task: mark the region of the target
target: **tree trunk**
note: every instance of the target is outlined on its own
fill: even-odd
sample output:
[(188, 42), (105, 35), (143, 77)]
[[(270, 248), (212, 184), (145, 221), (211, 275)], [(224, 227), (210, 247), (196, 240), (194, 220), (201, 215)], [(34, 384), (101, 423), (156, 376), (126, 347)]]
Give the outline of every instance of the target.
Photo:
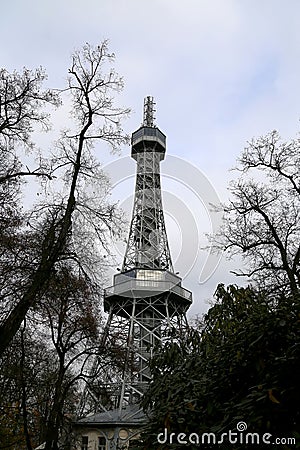
[(62, 358), (60, 362), (60, 366), (58, 375), (57, 380), (55, 384), (55, 389), (53, 402), (49, 417), (49, 419), (45, 437), (46, 444), (45, 445), (45, 450), (58, 450), (58, 446), (59, 434), (63, 419), (62, 417), (62, 413), (64, 402), (63, 386), (63, 382), (65, 374), (64, 359), (64, 355), (61, 355)]
[[(67, 236), (71, 226), (71, 221), (72, 215), (75, 205), (75, 198), (72, 190), (69, 197), (66, 211), (60, 223), (61, 228), (56, 242), (53, 242), (53, 228), (49, 231), (44, 239), (44, 250), (41, 256), (41, 262), (34, 275), (32, 281), (27, 290), (21, 299), (13, 309), (5, 321), (0, 327), (0, 358), (19, 329), (28, 311), (36, 302), (39, 294), (43, 289), (50, 276), (52, 270), (66, 244)], [(75, 171), (74, 176), (76, 180), (78, 176), (78, 171)], [(72, 188), (75, 189), (76, 182)]]
[(20, 363), (21, 375), (22, 397), (21, 410), (22, 408), (23, 423), (24, 433), (26, 442), (27, 450), (33, 450), (32, 447), (31, 442), (28, 425), (27, 399), (26, 386), (26, 381), (24, 377), (25, 361), (25, 354), (24, 333), (24, 329), (22, 329), (21, 332), (21, 358)]

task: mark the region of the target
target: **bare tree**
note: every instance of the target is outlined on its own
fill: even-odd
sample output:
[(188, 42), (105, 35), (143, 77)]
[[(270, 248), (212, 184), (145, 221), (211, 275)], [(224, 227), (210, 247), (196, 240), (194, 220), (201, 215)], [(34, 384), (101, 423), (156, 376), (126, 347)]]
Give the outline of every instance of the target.
[(55, 364), (54, 352), (34, 331), (32, 327), (23, 325), (10, 344), (9, 351), (5, 352), (0, 361), (1, 376), (0, 381), (0, 448), (17, 448), (21, 450), (31, 450), (36, 447), (44, 436), (48, 416), (48, 412), (53, 392), (53, 381), (56, 376), (57, 368)]
[[(71, 420), (75, 417), (82, 394), (86, 382), (95, 383), (98, 374), (92, 371), (95, 360), (107, 369), (108, 357), (111, 370), (120, 366), (120, 360), (123, 356), (115, 347), (114, 343), (106, 340), (103, 346), (104, 322), (101, 312), (101, 293), (81, 271), (71, 259), (58, 263), (47, 284), (47, 289), (34, 309), (28, 313), (25, 325), (20, 328), (9, 349), (0, 360), (1, 367), (0, 388), (0, 415), (1, 419), (0, 434), (4, 449), (4, 441), (8, 449), (14, 443), (21, 449), (31, 450), (40, 443), (45, 442), (45, 450), (61, 448), (71, 440), (70, 433)], [(9, 420), (4, 420), (9, 411)]]
[(43, 90), (42, 86), (47, 76), (41, 67), (33, 71), (25, 68), (22, 73), (14, 72), (10, 74), (4, 69), (0, 69), (0, 154), (1, 160), (0, 183), (4, 183), (10, 180), (29, 175), (40, 176), (49, 176), (41, 167), (37, 167), (30, 169), (22, 164), (19, 154), (20, 147), (24, 146), (27, 150), (31, 150), (35, 147), (30, 135), (37, 126), (46, 131), (50, 129), (49, 115), (46, 111), (46, 105), (52, 105), (57, 106), (61, 103), (58, 94), (54, 91), (49, 89)]
[[(26, 184), (20, 180), (34, 177), (43, 178), (51, 178), (40, 163), (39, 152), (32, 140), (32, 131), (39, 128), (47, 132), (50, 128), (49, 114), (46, 110), (52, 105), (56, 107), (61, 103), (58, 94), (48, 89), (43, 89), (43, 84), (46, 78), (45, 72), (41, 68), (34, 70), (24, 69), (22, 73), (14, 72), (10, 74), (4, 69), (0, 69), (0, 299), (1, 305), (0, 322), (7, 317), (9, 307), (15, 304), (23, 293), (24, 282), (27, 272), (25, 268), (28, 262), (25, 250), (27, 246), (29, 236), (23, 228), (25, 221), (24, 211), (21, 204), (22, 187)], [(23, 162), (24, 152), (31, 154), (31, 159), (38, 158), (37, 164), (32, 168), (28, 167), (29, 161)]]
[[(74, 53), (69, 74), (68, 86), (64, 92), (70, 95), (72, 102), (72, 112), (74, 119), (73, 131), (64, 131), (56, 146), (52, 161), (47, 170), (48, 178), (52, 178), (54, 174), (64, 180), (66, 186), (53, 206), (44, 204), (38, 211), (32, 225), (30, 221), (31, 232), (22, 230), (23, 234), (36, 243), (34, 254), (31, 258), (32, 264), (25, 264), (27, 271), (23, 281), (18, 280), (19, 285), (15, 286), (15, 290), (18, 294), (17, 299), (0, 325), (0, 357), (6, 349), (19, 328), (28, 311), (41, 297), (52, 273), (60, 259), (64, 259), (71, 240), (76, 218), (76, 209), (80, 190), (88, 179), (93, 180), (96, 176), (94, 171), (92, 153), (95, 142), (99, 140), (107, 142), (114, 150), (124, 143), (128, 142), (128, 138), (124, 133), (121, 126), (121, 120), (128, 114), (130, 110), (114, 106), (114, 93), (120, 92), (123, 87), (123, 81), (110, 66), (115, 56), (109, 53), (106, 41), (94, 48), (87, 44), (81, 50)], [(113, 219), (114, 207), (105, 209), (105, 214), (101, 214), (101, 207), (98, 211), (98, 217), (106, 226), (106, 230), (114, 226), (110, 219)], [(21, 129), (19, 133), (19, 139), (27, 144), (29, 138), (22, 126), (26, 128), (26, 124), (38, 119), (25, 115), (25, 123), (19, 122)], [(7, 183), (13, 179), (20, 178), (22, 171), (17, 167), (3, 175), (3, 182)], [(1, 131), (4, 142), (9, 142), (10, 136), (6, 128), (2, 127)], [(4, 114), (3, 124), (7, 122), (6, 109), (2, 109), (0, 114)], [(10, 129), (13, 136), (13, 121)], [(41, 115), (40, 122), (46, 120)], [(12, 137), (11, 145), (15, 145)], [(100, 237), (101, 226), (98, 231)], [(28, 257), (24, 259), (28, 262)]]
[(300, 230), (299, 226), (300, 210), (300, 140), (296, 139), (289, 142), (282, 142), (278, 133), (274, 131), (265, 136), (251, 141), (245, 149), (239, 161), (239, 165), (237, 169), (241, 175), (237, 180), (231, 183), (230, 190), (232, 198), (229, 204), (224, 207), (224, 225), (216, 239), (215, 244), (219, 247), (224, 248), (230, 255), (239, 254), (243, 255), (248, 270), (234, 272), (239, 276), (247, 276), (269, 291), (286, 291), (296, 293), (300, 286)]
[(52, 384), (52, 396), (48, 403), (48, 414), (45, 432), (43, 439), (46, 443), (45, 449), (57, 449), (59, 436), (62, 432), (62, 427), (66, 425), (66, 418), (68, 414), (75, 413), (75, 404), (68, 407), (68, 400), (71, 392), (78, 392), (80, 382), (88, 376), (94, 356), (99, 354), (99, 338), (101, 334), (101, 326), (102, 316), (99, 310), (100, 298), (100, 293), (94, 291), (89, 281), (80, 272), (76, 275), (70, 264), (63, 263), (59, 269), (49, 280), (48, 289), (41, 301), (39, 307), (40, 325), (49, 338), (49, 348), (54, 348), (54, 357), (56, 364), (56, 369)]

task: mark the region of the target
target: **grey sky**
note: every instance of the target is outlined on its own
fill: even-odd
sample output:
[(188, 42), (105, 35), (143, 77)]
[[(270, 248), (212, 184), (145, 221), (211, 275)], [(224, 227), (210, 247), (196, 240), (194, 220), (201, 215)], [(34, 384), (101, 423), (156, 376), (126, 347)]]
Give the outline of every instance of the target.
[[(299, 130), (300, 76), (300, 4), (298, 0), (186, 0), (182, 2), (171, 0), (59, 0), (12, 0), (1, 4), (0, 52), (1, 66), (11, 70), (42, 65), (49, 74), (49, 86), (63, 87), (72, 50), (87, 42), (95, 44), (108, 37), (111, 50), (116, 53), (116, 69), (124, 76), (126, 85), (120, 101), (134, 110), (125, 126), (129, 133), (137, 128), (141, 121), (143, 96), (152, 94), (157, 102), (157, 123), (168, 138), (168, 154), (184, 159), (203, 173), (222, 200), (226, 200), (226, 186), (233, 173), (228, 173), (247, 140), (277, 128), (286, 139), (294, 137)], [(185, 282), (185, 286), (197, 291), (197, 299), (192, 311), (203, 311), (206, 307), (204, 300), (212, 295), (217, 283), (234, 281), (228, 274), (229, 264), (224, 262), (205, 285), (196, 285), (201, 264), (199, 260)], [(209, 221), (200, 201), (189, 188), (166, 178), (165, 190), (183, 198), (195, 219), (201, 232), (210, 231)], [(170, 243), (173, 255), (179, 254), (178, 243), (180, 220), (169, 217)], [(102, 158), (108, 163), (117, 159), (106, 154)], [(128, 193), (133, 189), (133, 180), (129, 180)], [(129, 148), (124, 148), (122, 156), (129, 155)], [(121, 202), (126, 203), (127, 197), (122, 194)], [(58, 120), (64, 120), (63, 111)]]

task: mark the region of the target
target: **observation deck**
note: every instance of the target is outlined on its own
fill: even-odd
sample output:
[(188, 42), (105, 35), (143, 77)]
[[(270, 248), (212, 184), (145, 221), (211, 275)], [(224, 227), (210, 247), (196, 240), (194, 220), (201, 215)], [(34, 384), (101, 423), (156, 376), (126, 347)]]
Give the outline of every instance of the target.
[(164, 159), (166, 148), (166, 136), (156, 127), (146, 126), (142, 126), (136, 131), (132, 135), (131, 143), (132, 147), (131, 155), (135, 160), (137, 159), (136, 154), (143, 152), (156, 152), (160, 153), (160, 160)]
[(114, 275), (114, 282), (113, 286), (106, 288), (104, 292), (104, 309), (107, 313), (113, 304), (118, 304), (122, 298), (127, 299), (137, 298), (141, 301), (144, 297), (146, 303), (148, 303), (151, 297), (156, 298), (162, 294), (168, 294), (168, 299), (173, 302), (171, 303), (181, 305), (186, 311), (192, 303), (192, 293), (181, 286), (181, 278), (169, 271), (156, 269), (133, 269), (122, 273)]

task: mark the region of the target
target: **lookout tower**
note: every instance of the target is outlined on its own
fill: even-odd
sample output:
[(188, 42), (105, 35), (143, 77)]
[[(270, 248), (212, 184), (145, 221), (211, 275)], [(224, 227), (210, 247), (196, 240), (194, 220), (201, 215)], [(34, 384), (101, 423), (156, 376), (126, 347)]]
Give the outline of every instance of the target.
[[(100, 361), (95, 361), (94, 372), (100, 374), (99, 379), (87, 388), (94, 402), (96, 414), (77, 422), (95, 429), (102, 429), (106, 440), (106, 449), (120, 448), (120, 441), (127, 449), (130, 441), (141, 427), (144, 417), (139, 407), (139, 401), (151, 379), (148, 363), (155, 345), (171, 336), (171, 332), (179, 332), (186, 324), (186, 312), (193, 301), (191, 292), (182, 287), (182, 279), (174, 272), (167, 238), (162, 201), (160, 173), (160, 163), (164, 159), (166, 150), (166, 137), (154, 123), (155, 104), (152, 97), (148, 96), (144, 101), (144, 111), (143, 122), (139, 129), (132, 134), (131, 145), (131, 155), (137, 164), (134, 205), (122, 270), (113, 277), (113, 285), (104, 291), (104, 309), (108, 316), (103, 345), (109, 340), (122, 353), (122, 365), (117, 367), (109, 362), (109, 354), (105, 365), (102, 356)], [(109, 436), (109, 426), (113, 428)]]

